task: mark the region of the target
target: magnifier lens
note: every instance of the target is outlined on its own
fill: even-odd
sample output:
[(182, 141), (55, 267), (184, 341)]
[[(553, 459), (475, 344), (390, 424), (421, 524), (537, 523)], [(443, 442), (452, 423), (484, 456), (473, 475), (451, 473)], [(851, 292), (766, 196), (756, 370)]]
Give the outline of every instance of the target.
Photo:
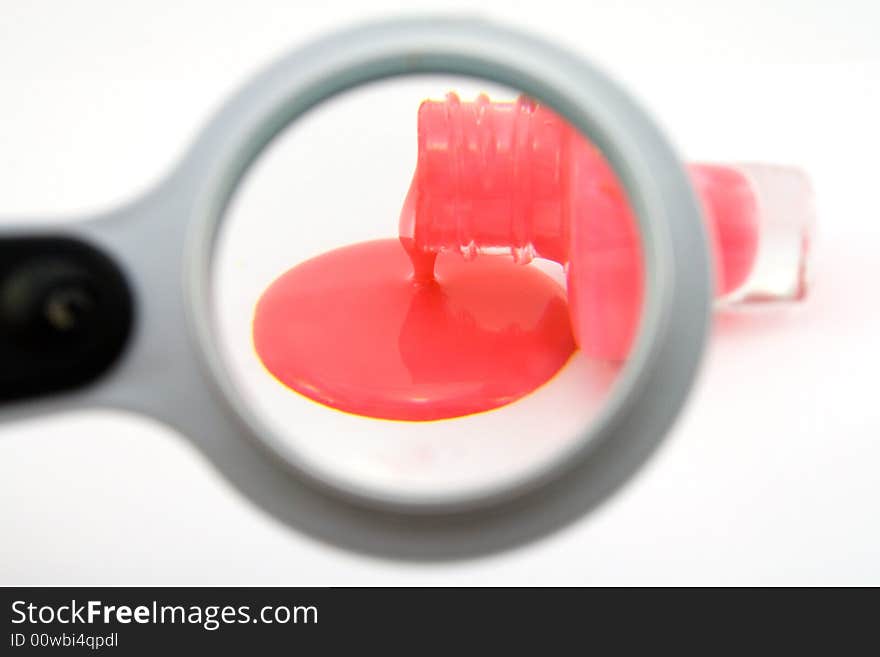
[(213, 259), (214, 323), (222, 354), (237, 391), (299, 468), (340, 489), (377, 500), (440, 505), (492, 496), (526, 484), (576, 449), (601, 410), (634, 342), (642, 310), (644, 271), (637, 221), (620, 184), (599, 151), (548, 105), (488, 80), (448, 76), (415, 76), (375, 82), (331, 98), (298, 119), (274, 140), (246, 173), (224, 216)]

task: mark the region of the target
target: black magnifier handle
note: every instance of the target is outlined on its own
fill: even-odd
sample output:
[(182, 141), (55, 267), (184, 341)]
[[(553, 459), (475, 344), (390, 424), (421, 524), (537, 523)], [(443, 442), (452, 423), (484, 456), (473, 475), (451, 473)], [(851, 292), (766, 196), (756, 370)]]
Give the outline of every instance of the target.
[(0, 386), (0, 402), (24, 399), (77, 388), (96, 379), (110, 368), (124, 350), (132, 329), (134, 306), (131, 290), (121, 270), (109, 257), (85, 242), (65, 236), (0, 237)]

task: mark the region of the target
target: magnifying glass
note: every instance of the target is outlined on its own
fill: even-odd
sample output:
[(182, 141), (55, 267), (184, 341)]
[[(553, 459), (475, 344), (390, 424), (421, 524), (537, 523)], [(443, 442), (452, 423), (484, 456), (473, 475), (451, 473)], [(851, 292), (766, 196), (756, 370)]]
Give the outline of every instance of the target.
[[(288, 55), (250, 82), (216, 114), (175, 169), (149, 193), (122, 208), (58, 227), (28, 222), (0, 233), (0, 348), (6, 367), (0, 377), (3, 420), (65, 408), (110, 407), (149, 415), (183, 432), (238, 490), (282, 521), (329, 542), (390, 557), (447, 559), (497, 550), (537, 538), (582, 516), (633, 475), (660, 442), (687, 397), (705, 345), (713, 297), (725, 272), (728, 292), (745, 296), (764, 285), (795, 297), (804, 279), (751, 275), (759, 259), (752, 220), (773, 201), (789, 216), (805, 216), (801, 183), (783, 170), (684, 167), (652, 121), (621, 89), (581, 59), (540, 40), (481, 21), (433, 19), (383, 22), (335, 34)], [(806, 244), (801, 239), (791, 253), (799, 263)]]

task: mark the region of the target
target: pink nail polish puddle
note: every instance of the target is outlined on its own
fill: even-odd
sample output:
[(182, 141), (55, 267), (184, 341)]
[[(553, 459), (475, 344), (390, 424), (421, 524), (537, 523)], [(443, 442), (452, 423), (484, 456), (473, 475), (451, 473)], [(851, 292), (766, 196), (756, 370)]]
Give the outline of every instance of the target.
[[(530, 393), (553, 377), (578, 347), (590, 358), (612, 361), (625, 360), (637, 330), (643, 298), (643, 271), (638, 226), (619, 182), (597, 149), (553, 112), (526, 99), (492, 103), (484, 96), (464, 104), (452, 93), (443, 101), (424, 101), (418, 112), (418, 162), (400, 217), (399, 239), (379, 240), (340, 248), (299, 264), (272, 283), (257, 303), (253, 326), (255, 350), (266, 368), (284, 385), (320, 403), (354, 414), (397, 420), (431, 420), (456, 417), (497, 408)], [(693, 164), (689, 171), (705, 212), (715, 258), (718, 295), (738, 289), (750, 275), (758, 249), (760, 207), (751, 182), (736, 168)], [(523, 266), (535, 256), (552, 260), (567, 268), (567, 292), (538, 268)]]
[(526, 394), (551, 378), (569, 358), (574, 348), (565, 293), (557, 283), (535, 268), (519, 267), (508, 259), (486, 258), (468, 263), (455, 253), (438, 256), (432, 281), (415, 281), (411, 263), (397, 238), (350, 245), (324, 254), (296, 266), (274, 282), (259, 300), (252, 331), (257, 352), (267, 369), (283, 384), (321, 403), (355, 414), (398, 420), (430, 420), (461, 416), (502, 406)]

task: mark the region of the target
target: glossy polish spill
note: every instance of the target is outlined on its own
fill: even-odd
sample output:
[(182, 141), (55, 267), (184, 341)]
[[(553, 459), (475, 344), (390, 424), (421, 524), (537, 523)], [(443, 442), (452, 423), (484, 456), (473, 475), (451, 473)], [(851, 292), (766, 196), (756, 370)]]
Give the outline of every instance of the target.
[(519, 266), (506, 257), (482, 257), (467, 263), (459, 254), (447, 253), (427, 257), (418, 276), (400, 241), (393, 239), (361, 243), (331, 251), (298, 265), (277, 279), (258, 300), (253, 327), (254, 344), (262, 363), (281, 383), (319, 402), (355, 414), (397, 420), (432, 420), (462, 416), (496, 408), (526, 395), (553, 377), (575, 349), (564, 290), (536, 268)]
[[(355, 414), (398, 420), (428, 420), (455, 417), (497, 408), (530, 393), (553, 377), (577, 346), (592, 360), (625, 361), (635, 338), (642, 310), (644, 276), (639, 231), (622, 186), (599, 150), (558, 115), (524, 97), (514, 102), (491, 102), (485, 95), (465, 104), (452, 92), (442, 101), (425, 101), (419, 106), (417, 166), (398, 222), (399, 240), (378, 240), (334, 250), (295, 267), (273, 283), (258, 302), (253, 328), (256, 350), (265, 367), (283, 384), (321, 403)], [(716, 263), (717, 294), (724, 295), (736, 290), (748, 278), (758, 247), (758, 206), (749, 180), (733, 168), (693, 164), (690, 174), (702, 201)], [(538, 268), (523, 266), (536, 256), (557, 262), (566, 268), (568, 295)]]

